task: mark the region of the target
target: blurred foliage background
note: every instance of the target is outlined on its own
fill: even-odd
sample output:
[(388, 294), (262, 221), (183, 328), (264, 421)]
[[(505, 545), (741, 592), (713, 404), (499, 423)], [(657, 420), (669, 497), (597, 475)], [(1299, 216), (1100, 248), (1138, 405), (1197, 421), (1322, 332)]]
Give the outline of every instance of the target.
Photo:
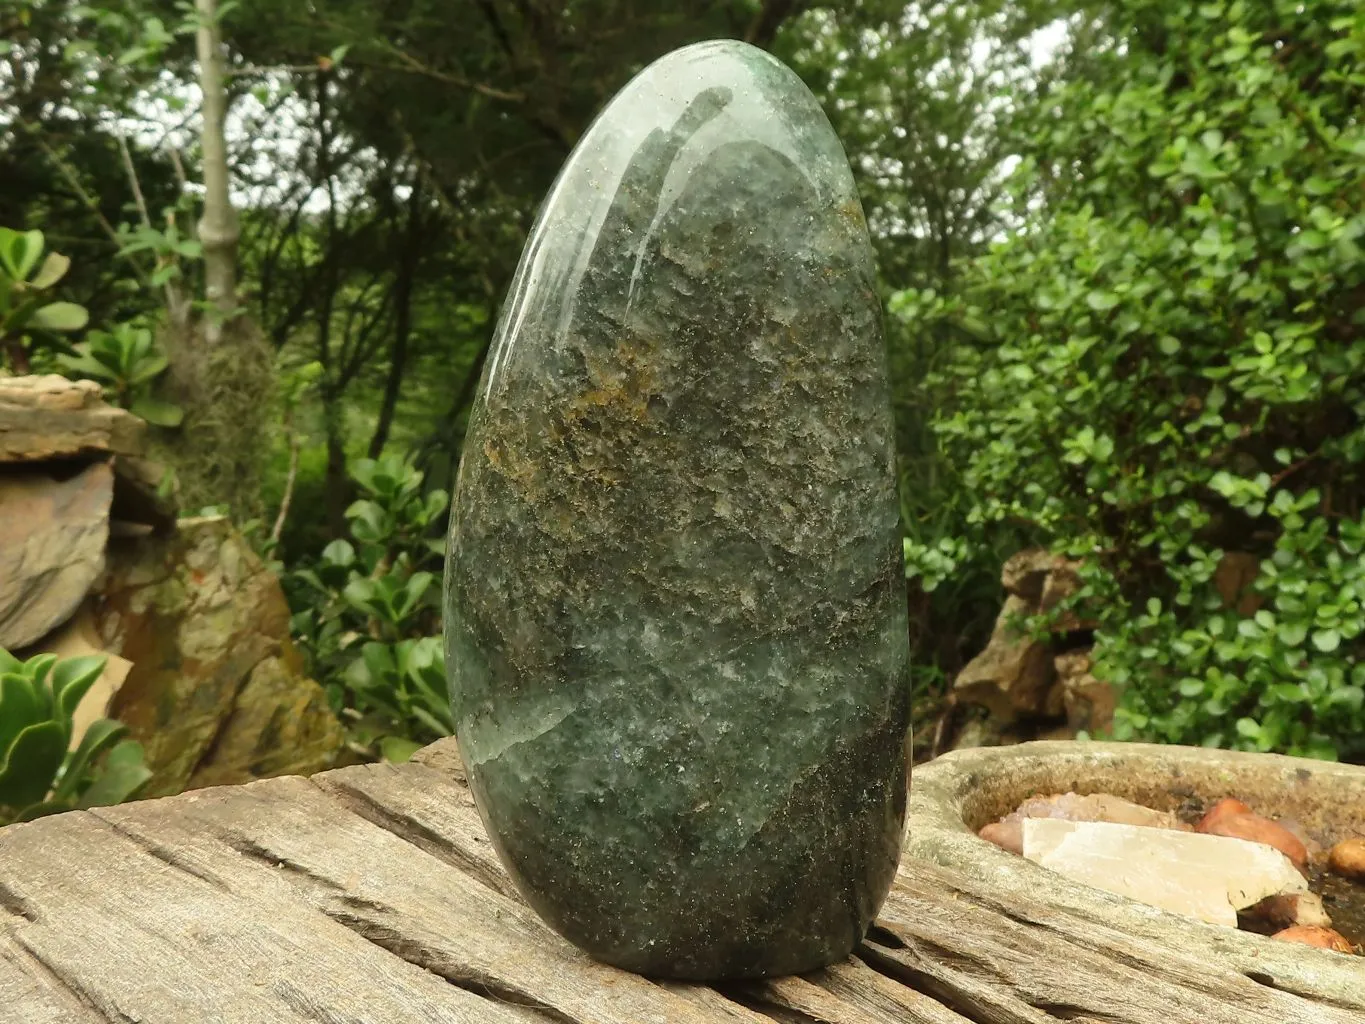
[[(1365, 263), (1365, 12), (1348, 0), (902, 3), (888, 0), (218, 0), (0, 0), (0, 226), (33, 232), (70, 262), (42, 295), (87, 311), (45, 326), (18, 304), (40, 268), (7, 266), (0, 294), (5, 368), (89, 375), (160, 428), (186, 506), (228, 510), (281, 571), (311, 668), (356, 728), (394, 754), (449, 731), (438, 645), (441, 535), (469, 407), (506, 288), (540, 199), (595, 111), (642, 66), (678, 45), (716, 36), (744, 38), (783, 57), (815, 91), (849, 152), (879, 253), (898, 426), (918, 717), (932, 721), (955, 674), (987, 640), (1000, 605), (1000, 564), (1021, 546), (1045, 546), (1080, 560), (1098, 674), (1123, 687), (1118, 736), (1365, 759), (1362, 460), (1365, 455)], [(224, 41), (225, 157), (237, 222), (237, 324), (209, 355), (190, 323), (215, 311), (202, 299), (213, 249), (199, 227), (215, 157), (196, 38), (208, 18)], [(1257, 559), (1255, 614), (1230, 614), (1212, 581), (1226, 551)]]

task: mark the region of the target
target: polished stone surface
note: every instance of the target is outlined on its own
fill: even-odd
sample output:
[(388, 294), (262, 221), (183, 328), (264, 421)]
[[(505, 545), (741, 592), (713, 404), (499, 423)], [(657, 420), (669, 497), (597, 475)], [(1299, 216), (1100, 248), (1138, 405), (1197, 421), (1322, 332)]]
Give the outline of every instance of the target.
[(584, 136), (548, 196), (511, 289), (472, 416), (456, 491), (446, 583), (446, 641), (460, 745), (478, 805), (503, 861), (532, 906), (558, 931), (599, 959), (650, 975), (712, 979), (803, 971), (844, 957), (861, 938), (891, 883), (903, 834), (908, 713), (907, 638), (889, 396), (870, 242), (846, 158), (825, 116), (800, 79), (768, 54), (736, 42), (699, 44), (666, 56), (629, 83)]

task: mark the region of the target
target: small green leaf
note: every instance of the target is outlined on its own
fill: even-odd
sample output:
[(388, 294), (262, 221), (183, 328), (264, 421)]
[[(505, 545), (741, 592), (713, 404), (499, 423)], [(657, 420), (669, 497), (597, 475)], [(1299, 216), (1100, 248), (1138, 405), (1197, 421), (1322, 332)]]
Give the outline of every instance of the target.
[(356, 608), (370, 614), (374, 613), (374, 601), (376, 594), (376, 586), (373, 580), (361, 577), (354, 577), (347, 583), (342, 592), (343, 597)]
[(66, 757), (53, 798), (67, 800), (76, 798), (86, 774), (95, 759), (127, 732), (127, 727), (118, 721), (107, 719), (98, 719), (88, 726), (76, 749)]
[(44, 245), (44, 234), (37, 229), (22, 233), (12, 232), (8, 252), (8, 257), (5, 261), (7, 267), (16, 281), (26, 281), (42, 252)]
[(28, 726), (20, 731), (11, 744), (0, 767), (0, 805), (12, 807), (25, 807), (43, 800), (49, 791), (66, 753), (67, 735), (60, 722), (49, 720)]
[(183, 424), (184, 410), (175, 404), (147, 397), (135, 399), (130, 410), (133, 414), (154, 425), (165, 428), (174, 428)]
[(17, 672), (4, 672), (0, 677), (0, 764), (3, 764), (7, 751), (17, 735), (26, 727), (40, 722), (47, 718), (47, 711), (32, 680)]
[(331, 542), (324, 548), (321, 554), (321, 559), (324, 563), (341, 567), (348, 567), (354, 565), (356, 560), (355, 548), (347, 541), (342, 538)]
[(57, 362), (62, 368), (70, 373), (109, 383), (117, 382), (117, 376), (109, 367), (89, 353), (83, 345), (77, 347), (77, 354), (57, 353)]
[(412, 716), (433, 732), (440, 736), (451, 735), (453, 730), (450, 724), (439, 719), (427, 708), (415, 706), (411, 709)]
[(134, 740), (125, 740), (113, 748), (106, 757), (101, 773), (76, 803), (76, 807), (83, 808), (114, 805), (131, 799), (154, 774), (145, 766), (142, 746)]
[(36, 329), (58, 332), (70, 332), (77, 331), (85, 327), (88, 321), (88, 313), (84, 307), (68, 302), (55, 302), (39, 308), (32, 317), (28, 325)]
[(167, 283), (179, 277), (181, 273), (179, 267), (174, 264), (165, 264), (154, 270), (149, 279), (151, 285), (157, 288), (165, 286)]
[[(58, 656), (51, 653), (43, 653), (30, 658), (24, 663), (23, 672), (36, 684), (45, 683), (51, 670), (58, 662)], [(43, 687), (43, 692), (48, 693), (47, 688)]]
[(136, 63), (151, 55), (154, 52), (152, 48), (145, 46), (135, 46), (123, 52), (117, 59), (116, 63), (120, 66), (128, 66)]
[(65, 720), (70, 719), (79, 703), (107, 666), (107, 656), (96, 655), (67, 658), (59, 662), (52, 670), (50, 683), (56, 702), (58, 714)]
[(408, 581), (405, 588), (409, 603), (415, 604), (427, 591), (434, 582), (435, 578), (431, 572), (417, 572)]
[(1188, 678), (1181, 681), (1177, 689), (1182, 696), (1188, 698), (1195, 698), (1200, 696), (1205, 692), (1206, 684), (1204, 680), (1193, 678)]
[(1292, 244), (1300, 249), (1309, 250), (1317, 250), (1325, 247), (1328, 243), (1328, 238), (1323, 232), (1313, 229), (1307, 229), (1300, 232), (1293, 237)]
[(50, 252), (30, 284), (36, 290), (41, 290), (53, 286), (63, 278), (69, 269), (71, 261), (68, 257), (55, 252)]
[(372, 679), (383, 679), (391, 677), (397, 673), (397, 665), (394, 655), (393, 648), (387, 645), (375, 642), (364, 644), (362, 651), (362, 657)]
[(163, 354), (157, 353), (140, 358), (129, 378), (129, 383), (135, 386), (149, 382), (166, 370), (168, 366), (168, 358)]
[(1290, 647), (1296, 647), (1301, 645), (1307, 637), (1307, 626), (1300, 621), (1282, 623), (1279, 627), (1277, 633), (1280, 642)]
[(381, 738), (379, 745), (381, 755), (385, 761), (397, 764), (406, 763), (418, 751), (423, 748), (423, 744), (405, 737), (390, 735)]
[(1337, 629), (1324, 629), (1313, 632), (1312, 643), (1315, 648), (1323, 653), (1331, 653), (1337, 650), (1341, 642), (1341, 635)]
[(1268, 693), (1277, 700), (1288, 703), (1296, 703), (1304, 701), (1307, 696), (1302, 686), (1298, 684), (1282, 683), (1270, 687)]

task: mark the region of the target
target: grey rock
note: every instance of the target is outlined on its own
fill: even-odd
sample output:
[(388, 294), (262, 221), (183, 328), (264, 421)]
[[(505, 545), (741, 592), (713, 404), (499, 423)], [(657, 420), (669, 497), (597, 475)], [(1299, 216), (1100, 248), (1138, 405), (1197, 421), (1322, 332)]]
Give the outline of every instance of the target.
[(12, 470), (0, 475), (0, 646), (10, 650), (28, 646), (68, 620), (79, 606), (104, 566), (114, 479), (108, 463), (96, 463), (62, 479), (38, 470)]
[(103, 402), (101, 386), (94, 381), (69, 379), (56, 375), (0, 378), (0, 463), (33, 462), (59, 458), (108, 454), (140, 456), (145, 448), (146, 424), (130, 412)]

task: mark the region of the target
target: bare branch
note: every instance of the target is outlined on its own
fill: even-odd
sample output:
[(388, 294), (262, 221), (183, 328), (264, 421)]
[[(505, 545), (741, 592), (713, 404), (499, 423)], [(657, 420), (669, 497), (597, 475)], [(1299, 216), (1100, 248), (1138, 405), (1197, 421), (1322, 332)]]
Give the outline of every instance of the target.
[(41, 150), (53, 163), (76, 195), (96, 219), (121, 255), (128, 261), (140, 282), (145, 285), (149, 283), (147, 275), (130, 254), (123, 253), (123, 243), (114, 227), (103, 215), (96, 200), (85, 191), (74, 171), (35, 131), (31, 130), (30, 133)]
[(292, 426), (292, 410), (286, 414), (284, 427), (289, 439), (290, 451), (288, 467), (284, 490), (279, 509), (269, 537), (273, 545), (279, 543), (291, 504), (296, 480), (300, 451), (300, 438)]
[(126, 139), (122, 134), (117, 134), (116, 139), (118, 144), (123, 165), (143, 226), (151, 229), (151, 223), (145, 200)]
[(174, 170), (182, 195), (188, 188), (188, 184), (187, 177), (178, 148), (170, 145), (167, 150), (173, 165)]
[(425, 76), (441, 82), (472, 91), (489, 98), (505, 102), (522, 103), (527, 99), (523, 92), (504, 90), (469, 80), (463, 76), (449, 73), (428, 66), (398, 47), (388, 44), (385, 48), (402, 62), (403, 68), (390, 68), (386, 70), (403, 70)]
[[(152, 231), (152, 225), (147, 206), (134, 165), (130, 149), (123, 134), (117, 132), (116, 137), (125, 171), (143, 227)], [(184, 295), (175, 280), (166, 280), (163, 288), (167, 311), (172, 323), (178, 328), (183, 328), (188, 322), (190, 302)], [(157, 256), (157, 266), (160, 270), (165, 257)], [(174, 223), (174, 215), (168, 213), (168, 220)]]

